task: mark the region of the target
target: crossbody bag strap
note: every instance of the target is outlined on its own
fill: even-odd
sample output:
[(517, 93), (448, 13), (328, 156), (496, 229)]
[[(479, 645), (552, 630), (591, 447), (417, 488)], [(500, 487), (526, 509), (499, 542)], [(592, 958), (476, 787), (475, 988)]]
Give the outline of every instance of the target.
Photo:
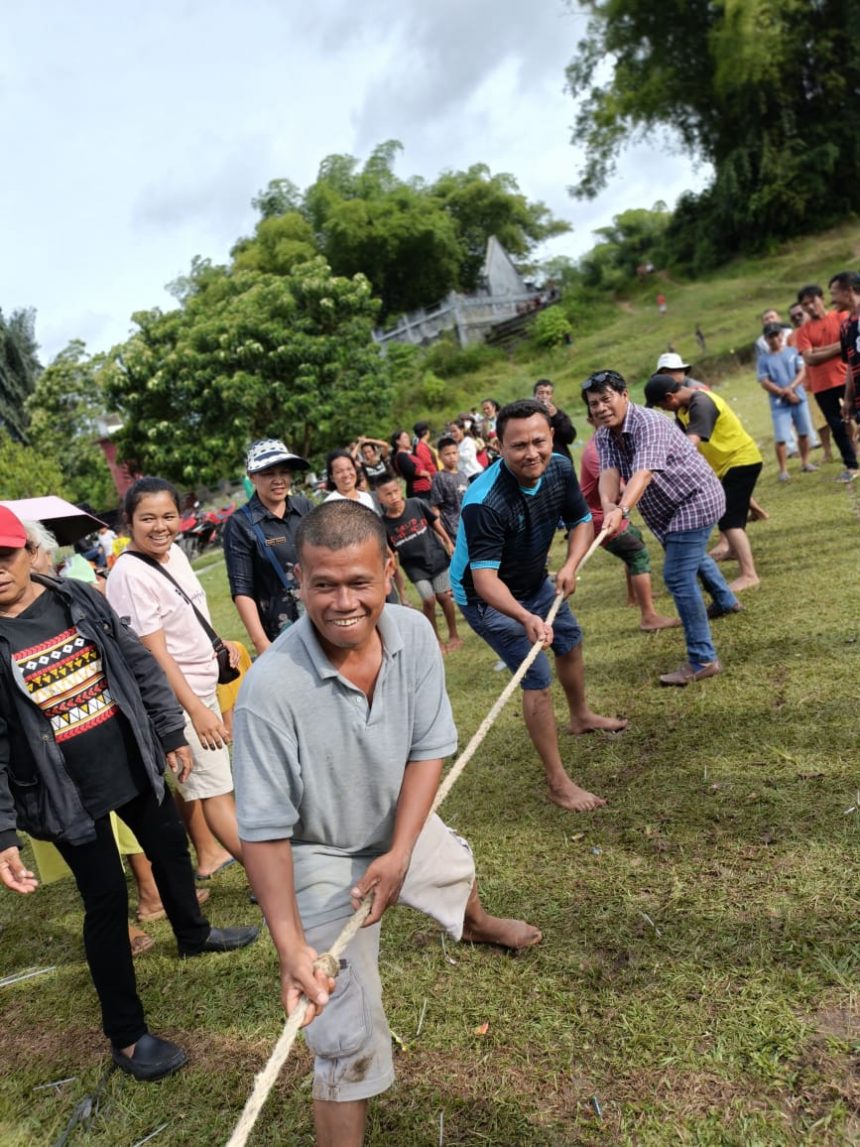
[(198, 621), (206, 633), (213, 646), (217, 649), (222, 645), (223, 641), (175, 578), (164, 568), (163, 564), (150, 556), (137, 551), (126, 549), (124, 553), (137, 558), (158, 571), (173, 584), (183, 598), (192, 608)]
[(259, 547), (262, 553), (269, 561), (276, 573), (285, 591), (292, 591), (294, 585), (289, 579), (277, 559), (271, 547), (267, 545), (264, 533), (258, 522), (254, 521), (248, 503), (241, 507), (255, 535)]

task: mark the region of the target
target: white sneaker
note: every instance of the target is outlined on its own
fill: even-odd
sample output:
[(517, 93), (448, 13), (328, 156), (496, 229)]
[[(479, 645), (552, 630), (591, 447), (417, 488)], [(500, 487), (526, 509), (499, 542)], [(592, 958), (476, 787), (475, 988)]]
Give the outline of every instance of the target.
[(808, 473), (817, 472), (819, 468), (815, 464), (807, 463), (801, 466), (801, 472)]
[(860, 475), (860, 470), (853, 470), (845, 469), (836, 479), (837, 482), (846, 483), (850, 483), (856, 480)]
[(780, 471), (778, 475), (778, 481), (782, 482), (786, 482), (790, 481), (790, 474), (786, 471)]

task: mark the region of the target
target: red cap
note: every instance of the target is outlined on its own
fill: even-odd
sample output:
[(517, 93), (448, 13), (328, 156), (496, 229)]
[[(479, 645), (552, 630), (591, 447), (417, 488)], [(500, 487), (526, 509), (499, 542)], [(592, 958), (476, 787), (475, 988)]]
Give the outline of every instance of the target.
[(18, 517), (6, 506), (0, 505), (0, 547), (11, 549), (20, 549), (26, 545), (27, 538), (25, 529)]

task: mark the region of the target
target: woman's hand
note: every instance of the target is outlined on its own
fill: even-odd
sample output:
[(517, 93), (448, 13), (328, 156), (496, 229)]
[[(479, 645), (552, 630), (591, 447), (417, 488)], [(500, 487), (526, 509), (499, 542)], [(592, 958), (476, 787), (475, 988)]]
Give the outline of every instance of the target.
[(219, 716), (201, 702), (196, 710), (190, 714), (193, 726), (202, 746), (207, 749), (219, 749), (230, 743), (230, 735)]
[(239, 646), (236, 642), (226, 641), (224, 643), (228, 650), (229, 654), (229, 663), (232, 668), (238, 668), (241, 657), (241, 650)]
[(35, 891), (39, 883), (34, 873), (25, 868), (20, 858), (19, 850), (15, 845), (0, 852), (0, 881), (11, 890), (25, 895)]

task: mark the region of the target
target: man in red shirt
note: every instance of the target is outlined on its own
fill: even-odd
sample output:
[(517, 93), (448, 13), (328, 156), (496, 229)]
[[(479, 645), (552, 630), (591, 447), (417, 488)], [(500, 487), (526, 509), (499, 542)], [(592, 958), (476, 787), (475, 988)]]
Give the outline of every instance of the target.
[(840, 326), (847, 317), (847, 292), (843, 292), (839, 286), (839, 276), (835, 276), (830, 283), (832, 300), (837, 310), (828, 311), (823, 301), (822, 288), (815, 284), (808, 284), (799, 290), (797, 300), (808, 316), (806, 323), (797, 329), (795, 341), (797, 349), (806, 364), (810, 388), (830, 428), (833, 440), (839, 449), (845, 469), (839, 476), (838, 481), (851, 482), (860, 476), (857, 457), (839, 405), (845, 389), (845, 366), (841, 357)]

